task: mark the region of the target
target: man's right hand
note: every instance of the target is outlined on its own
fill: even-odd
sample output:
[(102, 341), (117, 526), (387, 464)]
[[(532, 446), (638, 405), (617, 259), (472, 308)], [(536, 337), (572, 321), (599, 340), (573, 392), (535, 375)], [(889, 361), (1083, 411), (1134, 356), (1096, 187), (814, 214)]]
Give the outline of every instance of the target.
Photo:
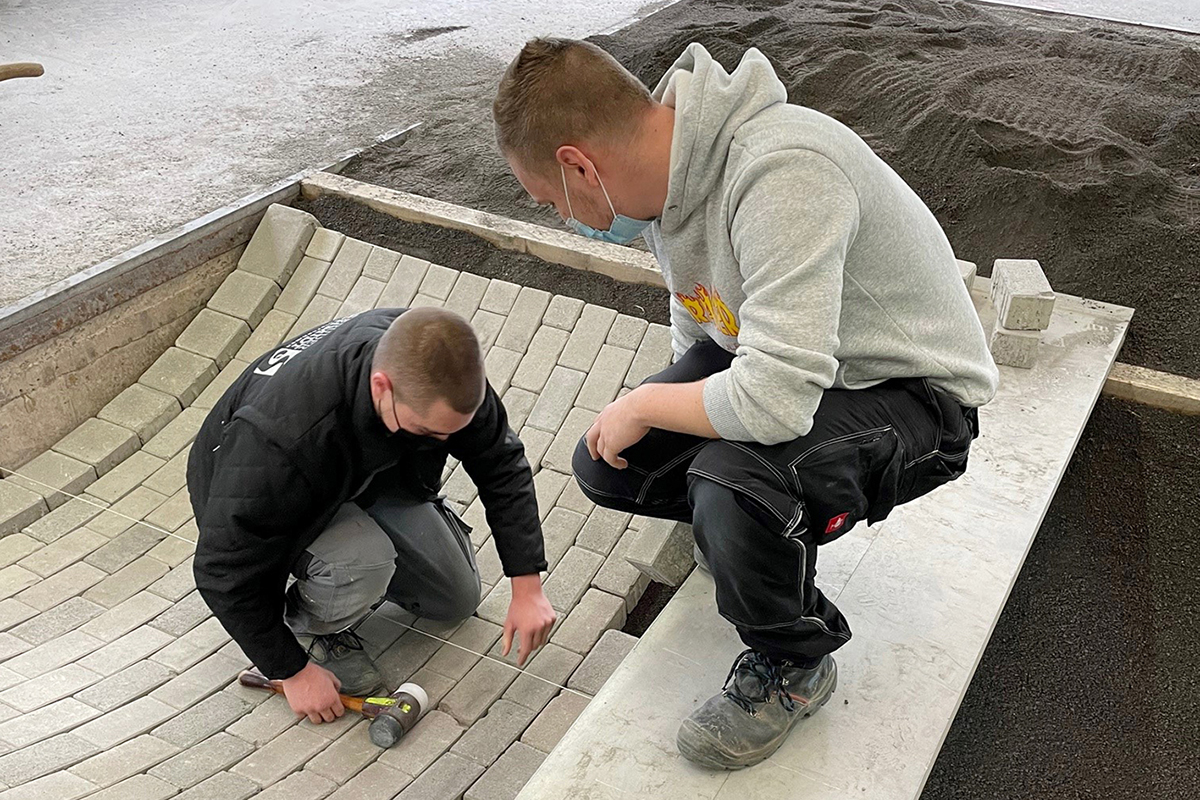
[(309, 662), (302, 670), (291, 677), (281, 681), (287, 701), (294, 712), (300, 716), (307, 716), (312, 723), (330, 722), (344, 714), (345, 710), (338, 695), (341, 683), (333, 673), (313, 662)]

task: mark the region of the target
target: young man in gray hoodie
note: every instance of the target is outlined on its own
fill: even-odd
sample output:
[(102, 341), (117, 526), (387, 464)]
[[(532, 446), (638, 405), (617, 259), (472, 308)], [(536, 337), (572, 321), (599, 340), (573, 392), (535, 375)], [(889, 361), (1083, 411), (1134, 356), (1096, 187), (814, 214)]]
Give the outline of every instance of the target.
[(979, 425), (976, 409), (993, 398), (999, 377), (947, 238), (924, 203), (854, 132), (828, 116), (788, 102), (785, 88), (762, 53), (751, 48), (730, 74), (700, 44), (690, 44), (652, 92), (594, 44), (543, 38), (528, 43), (504, 75), (493, 107), (499, 146), (518, 179), (537, 203), (552, 204), (575, 232), (621, 244), (642, 234), (661, 266), (668, 289), (675, 363), (601, 412), (574, 455), (574, 474), (585, 493), (601, 506), (689, 522), (715, 583), (717, 607), (749, 648), (736, 659), (723, 689), (682, 722), (677, 738), (681, 754), (702, 765), (731, 769), (758, 763), (777, 749), (795, 724), (828, 701), (838, 679), (832, 653), (851, 638), (846, 619), (814, 584), (817, 548), (962, 474)]

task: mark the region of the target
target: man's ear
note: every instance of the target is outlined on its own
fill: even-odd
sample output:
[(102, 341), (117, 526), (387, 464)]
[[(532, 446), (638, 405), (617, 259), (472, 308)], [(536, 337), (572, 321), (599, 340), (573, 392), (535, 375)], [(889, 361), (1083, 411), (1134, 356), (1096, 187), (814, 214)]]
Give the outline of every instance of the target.
[(574, 145), (561, 145), (556, 152), (556, 160), (567, 172), (574, 171), (579, 172), (592, 187), (597, 185), (595, 165), (590, 158)]

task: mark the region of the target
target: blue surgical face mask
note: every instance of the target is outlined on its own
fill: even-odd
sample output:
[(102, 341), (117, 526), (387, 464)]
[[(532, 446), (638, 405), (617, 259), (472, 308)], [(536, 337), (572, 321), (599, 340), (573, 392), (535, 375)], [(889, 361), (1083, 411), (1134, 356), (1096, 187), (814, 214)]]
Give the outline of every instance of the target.
[(638, 220), (616, 213), (602, 181), (597, 174), (598, 181), (613, 214), (613, 220), (607, 230), (598, 230), (579, 221), (574, 216), (565, 177), (565, 167), (560, 164), (566, 202), (570, 216), (566, 221), (566, 225), (574, 232), (592, 239), (622, 245), (627, 245), (644, 232), (645, 228), (651, 224), (652, 220)]

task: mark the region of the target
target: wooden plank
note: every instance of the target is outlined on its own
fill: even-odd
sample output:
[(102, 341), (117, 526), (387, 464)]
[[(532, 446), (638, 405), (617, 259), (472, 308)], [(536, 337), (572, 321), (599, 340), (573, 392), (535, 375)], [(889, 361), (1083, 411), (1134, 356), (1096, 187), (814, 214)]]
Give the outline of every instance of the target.
[(1185, 377), (1118, 362), (1113, 367), (1103, 389), (1104, 394), (1121, 399), (1155, 407), (1177, 413), (1192, 415), (1200, 415), (1200, 380)]

